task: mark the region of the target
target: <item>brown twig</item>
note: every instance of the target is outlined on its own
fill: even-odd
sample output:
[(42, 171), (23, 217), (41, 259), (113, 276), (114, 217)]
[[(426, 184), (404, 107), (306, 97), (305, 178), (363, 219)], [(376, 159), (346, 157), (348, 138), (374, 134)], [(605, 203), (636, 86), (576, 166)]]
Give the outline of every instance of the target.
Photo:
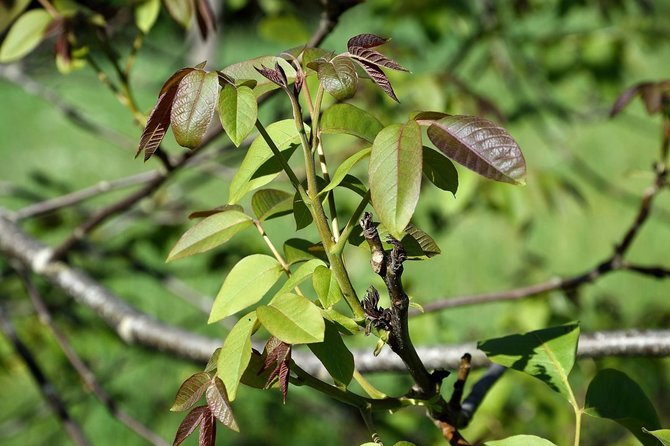
[(66, 336), (54, 322), (47, 306), (37, 288), (23, 268), (19, 266), (16, 270), (32, 302), (41, 322), (50, 329), (55, 339), (70, 363), (87, 387), (91, 389), (95, 395), (103, 404), (110, 414), (147, 441), (156, 446), (167, 446), (167, 442), (146, 426), (120, 408), (112, 398), (99, 383), (95, 376), (78, 355), (69, 342)]
[(10, 319), (5, 313), (4, 309), (0, 306), (0, 329), (8, 340), (13, 346), (17, 354), (23, 361), (26, 365), (30, 373), (37, 384), (42, 395), (52, 410), (57, 416), (71, 439), (78, 446), (89, 446), (90, 444), (84, 433), (78, 423), (72, 419), (64, 402), (57, 392), (55, 387), (46, 376), (41, 369), (32, 353), (18, 335)]

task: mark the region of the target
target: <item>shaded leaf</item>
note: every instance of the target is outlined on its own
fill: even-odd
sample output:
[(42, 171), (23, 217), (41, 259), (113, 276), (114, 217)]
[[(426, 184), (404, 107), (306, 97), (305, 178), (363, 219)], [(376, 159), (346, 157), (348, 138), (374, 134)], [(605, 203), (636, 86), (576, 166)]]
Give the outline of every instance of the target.
[(216, 213), (204, 219), (188, 230), (177, 242), (168, 256), (167, 261), (171, 261), (189, 256), (209, 250), (221, 245), (231, 239), (234, 235), (247, 228), (253, 225), (251, 217), (235, 209), (231, 209), (225, 211)]
[(411, 223), (404, 230), (405, 235), (401, 240), (401, 242), (406, 251), (407, 258), (410, 260), (425, 258), (430, 258), (441, 253), (441, 251), (439, 247), (432, 237)]
[(0, 33), (2, 35), (9, 26), (20, 14), (24, 12), (31, 2), (31, 0), (15, 0), (11, 2), (6, 1), (4, 2), (0, 2)]
[(450, 160), (440, 153), (430, 148), (423, 146), (423, 165), (422, 163), (423, 174), (437, 187), (442, 190), (448, 191), (455, 195), (458, 188), (458, 173)]
[[(284, 72), (278, 69), (267, 68), (266, 66), (262, 65), (260, 67), (256, 67), (256, 70), (264, 77), (272, 82), (278, 86), (283, 87), (287, 87), (288, 81)], [(275, 66), (279, 67), (279, 63)]]
[(542, 381), (555, 391), (568, 398), (572, 394), (568, 380), (568, 376), (574, 364), (577, 349), (579, 334), (579, 324), (568, 324), (529, 332), (524, 334), (517, 334), (478, 342), (477, 348), (483, 351), (491, 361), (526, 373)]
[(355, 36), (349, 39), (347, 43), (347, 47), (350, 52), (353, 47), (371, 48), (379, 46), (383, 44), (388, 41), (388, 39), (372, 34), (363, 33)]
[(189, 27), (192, 18), (193, 12), (193, 7), (192, 0), (163, 0), (166, 7), (169, 13), (175, 21), (185, 28)]
[(652, 435), (658, 439), (663, 446), (670, 446), (670, 429), (662, 429), (650, 431), (643, 427), (642, 430), (646, 433)]
[(225, 426), (234, 431), (239, 432), (238, 426), (234, 418), (227, 395), (225, 387), (221, 379), (216, 377), (207, 389), (206, 396), (208, 406), (214, 416)]
[(296, 231), (304, 228), (308, 226), (312, 223), (313, 219), (312, 215), (309, 210), (309, 209), (299, 193), (295, 192), (293, 199), (292, 208), (292, 212), (296, 226)]
[(250, 361), (252, 349), (251, 342), (251, 336), (253, 332), (257, 327), (257, 318), (255, 312), (251, 312), (238, 320), (229, 333), (226, 338), (217, 362), (217, 376), (221, 378), (227, 390), (230, 401), (234, 401), (240, 380)]
[(259, 389), (263, 389), (266, 388), (266, 384), (268, 377), (272, 371), (271, 369), (264, 369), (264, 358), (259, 352), (254, 349), (252, 349), (249, 363), (242, 376), (240, 382), (248, 386)]
[(212, 209), (191, 212), (188, 216), (189, 219), (205, 218), (218, 213), (229, 211), (233, 211), (244, 212), (243, 207), (238, 205), (222, 205)]
[(213, 323), (244, 309), (258, 302), (276, 282), (283, 272), (281, 265), (272, 257), (260, 254), (256, 254), (245, 257), (241, 260), (231, 269), (215, 299), (209, 318), (208, 323)]
[(40, 8), (27, 11), (18, 18), (11, 27), (8, 32), (0, 47), (0, 63), (8, 63), (20, 59), (32, 51), (43, 39), (49, 26), (54, 19), (48, 12)]
[(415, 444), (407, 441), (401, 441), (396, 443), (392, 446), (416, 446)]
[(376, 65), (366, 61), (367, 60), (356, 59), (356, 60), (366, 72), (370, 77), (373, 81), (376, 84), (392, 99), (397, 102), (399, 101), (396, 95), (388, 78), (380, 68)]
[(258, 319), (271, 334), (286, 343), (291, 344), (298, 344), (319, 342), (323, 340), (325, 326), (319, 308), (305, 297), (290, 293), (275, 298), (269, 306), (258, 306), (257, 311)]
[(148, 34), (155, 23), (160, 11), (161, 1), (159, 0), (143, 0), (136, 5), (135, 10), (135, 24), (144, 34)]
[(219, 98), (218, 111), (222, 126), (228, 136), (236, 147), (239, 147), (245, 138), (250, 134), (254, 127), (257, 119), (257, 105), (256, 98), (251, 89), (246, 86), (235, 87), (231, 85), (225, 85), (221, 91)]
[(333, 189), (342, 183), (349, 172), (353, 167), (356, 164), (361, 160), (370, 156), (372, 148), (365, 148), (355, 153), (340, 164), (334, 174), (329, 184), (319, 192), (319, 195), (323, 194)]
[(610, 118), (616, 115), (632, 101), (636, 96), (640, 97), (645, 106), (647, 113), (651, 115), (663, 111), (663, 102), (670, 102), (670, 80), (655, 82), (644, 82), (634, 85), (623, 92), (616, 100), (609, 114)]
[(615, 421), (627, 429), (645, 446), (653, 446), (658, 444), (656, 439), (643, 432), (642, 428), (660, 429), (660, 422), (653, 406), (640, 386), (623, 372), (612, 369), (602, 369), (593, 379), (589, 385), (585, 399), (585, 413), (591, 416), (610, 419)]
[(237, 80), (241, 79), (257, 81), (257, 83), (253, 90), (256, 97), (275, 89), (279, 86), (265, 77), (256, 70), (256, 67), (267, 66), (274, 66), (279, 63), (290, 82), (295, 76), (295, 69), (287, 61), (280, 57), (274, 56), (265, 56), (248, 60), (228, 66), (221, 71), (227, 75)]
[[(230, 184), (229, 203), (234, 204), (243, 198), (246, 193), (267, 184), (275, 178), (283, 168), (264, 139), (259, 135), (252, 143), (245, 157)], [(287, 161), (299, 142), (299, 136), (293, 119), (287, 119), (270, 124), (266, 129), (268, 134)]]
[(555, 444), (543, 438), (531, 435), (516, 435), (505, 439), (493, 441), (489, 441), (485, 443), (485, 446), (555, 446)]
[(194, 408), (190, 413), (186, 415), (186, 416), (178, 428), (175, 438), (173, 442), (173, 446), (179, 446), (202, 422), (205, 416), (211, 413), (210, 409), (205, 405)]
[(207, 39), (209, 30), (214, 31), (216, 28), (216, 16), (208, 0), (194, 0), (195, 11), (196, 19), (200, 33), (203, 39)]
[(210, 376), (204, 372), (200, 372), (191, 376), (184, 381), (178, 390), (173, 404), (170, 410), (173, 411), (182, 411), (190, 409), (202, 396), (210, 381)]
[(318, 59), (310, 63), (309, 67), (316, 70), (319, 81), (326, 91), (338, 100), (342, 100), (347, 99), (353, 96), (357, 90), (358, 78), (355, 66), (349, 57), (338, 56), (330, 61), (323, 59)]
[(526, 166), (523, 154), (513, 137), (502, 127), (484, 118), (472, 116), (455, 115), (445, 117), (430, 125), (427, 132), (429, 138), (446, 156), (481, 175), (493, 180), (515, 184), (525, 184)]
[(369, 166), (369, 176), (372, 204), (380, 220), (393, 236), (398, 239), (402, 239), (402, 232), (409, 222), (418, 201), (420, 190), (422, 166), (422, 153), (421, 130), (417, 123), (410, 120), (406, 125), (395, 124), (384, 128), (377, 136), (373, 144)]
[(293, 194), (281, 190), (271, 189), (261, 189), (253, 194), (251, 202), (252, 209), (259, 221), (263, 221), (291, 213), (293, 209)]
[(358, 59), (363, 60), (372, 64), (385, 67), (396, 70), (408, 72), (408, 70), (393, 60), (374, 50), (361, 47), (353, 47), (348, 50), (352, 56)]
[(286, 241), (283, 246), (284, 255), (288, 265), (317, 258), (327, 262), (327, 257), (322, 244), (318, 243), (313, 243), (307, 240), (295, 238), (293, 238)]
[(341, 300), (343, 296), (341, 291), (329, 268), (324, 266), (320, 266), (314, 269), (312, 280), (313, 287), (323, 308), (327, 309), (333, 306)]
[(299, 266), (282, 286), (275, 294), (275, 296), (280, 296), (288, 292), (291, 292), (294, 288), (298, 286), (313, 274), (315, 269), (319, 267), (323, 267), (324, 263), (321, 259), (311, 259)]
[(358, 194), (359, 196), (364, 197), (368, 194), (368, 190), (366, 187), (358, 177), (348, 174), (347, 173), (339, 184), (339, 186), (346, 188)]
[(330, 134), (349, 134), (363, 139), (372, 142), (378, 133), (382, 130), (383, 126), (378, 119), (368, 112), (350, 104), (343, 103), (333, 105), (324, 111), (320, 120), (320, 129), (321, 133)]
[(202, 419), (199, 438), (198, 446), (215, 446), (216, 430), (216, 426), (215, 419), (214, 415), (211, 410), (207, 410), (204, 414)]
[(321, 362), (335, 382), (347, 386), (353, 377), (354, 367), (354, 360), (353, 355), (346, 346), (340, 334), (334, 324), (326, 321), (323, 342), (307, 344), (309, 348)]
[(427, 111), (423, 111), (410, 114), (410, 119), (416, 120), (419, 125), (426, 126), (430, 125), (436, 121), (438, 121), (443, 118), (449, 116), (449, 115), (443, 112)]
[(179, 145), (193, 149), (198, 147), (210, 124), (217, 106), (219, 91), (218, 76), (216, 72), (207, 73), (202, 70), (194, 70), (186, 75), (179, 84), (173, 103), (171, 114), (171, 122), (174, 136)]

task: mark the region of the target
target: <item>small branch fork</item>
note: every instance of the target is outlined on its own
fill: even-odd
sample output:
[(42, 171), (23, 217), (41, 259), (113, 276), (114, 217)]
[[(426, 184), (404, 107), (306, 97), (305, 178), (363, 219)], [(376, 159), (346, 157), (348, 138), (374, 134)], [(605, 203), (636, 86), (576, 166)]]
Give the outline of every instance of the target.
[(370, 288), (363, 303), (363, 307), (369, 322), (375, 329), (388, 331), (388, 343), (391, 348), (402, 360), (415, 382), (411, 393), (418, 399), (425, 400), (429, 416), (442, 432), (445, 439), (452, 445), (469, 445), (458, 431), (458, 420), (463, 389), (470, 367), (470, 355), (463, 356), (459, 370), (459, 376), (451, 399), (448, 403), (440, 396), (440, 387), (443, 380), (449, 373), (441, 369), (429, 374), (410, 339), (408, 320), (409, 299), (402, 286), (403, 263), (406, 259), (406, 253), (400, 242), (392, 237), (388, 240), (392, 247), (390, 253), (384, 250), (379, 234), (373, 223), (371, 214), (366, 211), (360, 223), (371, 251), (371, 267), (384, 281), (391, 300), (391, 307), (387, 309), (378, 308), (379, 295), (375, 287)]

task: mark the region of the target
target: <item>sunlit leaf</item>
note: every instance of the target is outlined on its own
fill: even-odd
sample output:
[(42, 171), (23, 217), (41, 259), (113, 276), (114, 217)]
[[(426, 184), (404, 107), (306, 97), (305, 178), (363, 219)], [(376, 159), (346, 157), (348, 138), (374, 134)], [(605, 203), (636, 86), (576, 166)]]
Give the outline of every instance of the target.
[(208, 323), (213, 323), (244, 309), (258, 302), (276, 282), (283, 272), (281, 265), (272, 257), (265, 255), (255, 254), (244, 258), (235, 265), (228, 274), (213, 304)]
[(670, 429), (662, 429), (650, 431), (643, 427), (642, 431), (653, 436), (661, 442), (662, 446), (670, 446)]
[(251, 202), (252, 209), (259, 221), (263, 221), (291, 213), (293, 208), (293, 194), (281, 190), (271, 189), (261, 189), (253, 194)]
[(350, 52), (353, 47), (371, 48), (376, 47), (381, 45), (388, 41), (388, 39), (373, 34), (369, 34), (365, 33), (354, 36), (347, 41), (347, 47)]
[(357, 90), (358, 78), (354, 64), (348, 57), (335, 57), (332, 61), (322, 60), (316, 60), (310, 63), (310, 68), (317, 70), (318, 79), (325, 90), (338, 100), (343, 100), (352, 97)]
[(428, 131), (428, 137), (440, 151), (453, 160), (483, 176), (493, 180), (515, 184), (525, 184), (526, 166), (523, 154), (513, 137), (502, 127), (486, 119), (474, 116), (455, 115), (445, 117), (429, 126)]
[(505, 439), (485, 442), (485, 446), (555, 446), (555, 444), (547, 440), (540, 437), (529, 435), (516, 435)]
[(263, 371), (271, 370), (265, 383), (265, 388), (269, 388), (276, 379), (281, 391), (284, 404), (287, 398), (289, 379), (291, 360), (291, 346), (272, 335), (266, 344), (263, 355), (264, 356)]
[(542, 381), (552, 389), (569, 399), (571, 394), (568, 376), (574, 364), (579, 336), (579, 326), (575, 323), (528, 332), (524, 334), (517, 334), (478, 342), (477, 348), (484, 352), (491, 361), (516, 370), (522, 371)]
[(239, 428), (234, 418), (224, 385), (220, 378), (216, 377), (213, 383), (207, 388), (206, 397), (209, 408), (215, 417), (225, 426), (234, 431), (239, 432)]
[(396, 95), (388, 78), (380, 68), (376, 65), (369, 62), (365, 60), (360, 59), (356, 59), (356, 60), (366, 72), (369, 75), (371, 80), (376, 84), (392, 99), (398, 103), (399, 101)]
[(251, 342), (251, 336), (257, 325), (257, 318), (255, 312), (251, 312), (238, 320), (227, 336), (218, 359), (217, 366), (217, 376), (221, 378), (227, 390), (230, 401), (234, 401), (240, 380), (250, 361), (252, 349)]
[(280, 296), (291, 291), (298, 286), (312, 275), (317, 267), (323, 267), (324, 263), (321, 259), (311, 259), (299, 266), (282, 286), (275, 294), (275, 296)]
[(178, 241), (168, 256), (167, 261), (170, 261), (186, 257), (209, 250), (221, 245), (231, 239), (234, 235), (247, 228), (253, 225), (251, 217), (237, 210), (232, 209), (223, 212), (219, 212), (207, 217), (188, 230)]
[(614, 420), (627, 429), (645, 446), (654, 446), (659, 443), (655, 438), (644, 433), (642, 429), (646, 428), (654, 430), (661, 427), (656, 411), (640, 386), (623, 372), (612, 369), (602, 369), (593, 379), (589, 385), (585, 399), (585, 413), (592, 416)]
[(353, 47), (349, 49), (350, 54), (354, 57), (376, 65), (400, 71), (410, 71), (405, 68), (393, 60), (374, 50), (368, 48), (358, 47)]
[(223, 205), (210, 209), (204, 210), (191, 212), (188, 216), (189, 219), (205, 218), (218, 213), (230, 211), (235, 211), (244, 212), (243, 206), (238, 205)]
[(295, 70), (290, 63), (280, 57), (271, 56), (262, 57), (251, 59), (228, 66), (221, 71), (227, 75), (237, 80), (239, 79), (254, 80), (258, 82), (253, 89), (254, 93), (257, 97), (264, 93), (279, 88), (276, 84), (266, 78), (255, 69), (262, 66), (273, 67), (279, 63), (290, 82), (295, 76)]
[(215, 446), (216, 431), (216, 427), (215, 418), (213, 412), (210, 410), (204, 413), (201, 424), (198, 443), (198, 446)]
[[(263, 186), (273, 180), (278, 175), (282, 168), (280, 163), (273, 154), (272, 150), (260, 134), (250, 146), (245, 157), (230, 184), (229, 203), (233, 204), (239, 202), (247, 192)], [(299, 142), (300, 138), (293, 119), (288, 119), (273, 123), (266, 128), (268, 134), (287, 161)]]
[(226, 133), (235, 146), (239, 147), (242, 142), (251, 132), (255, 125), (257, 117), (257, 105), (256, 98), (251, 89), (245, 86), (235, 87), (227, 84), (222, 90), (219, 97), (218, 111), (221, 123)]
[(349, 134), (363, 139), (372, 142), (378, 133), (382, 130), (383, 126), (378, 119), (368, 112), (350, 104), (344, 103), (333, 105), (324, 111), (321, 117), (320, 124), (320, 129), (321, 133), (330, 134)]
[(198, 147), (210, 124), (217, 106), (219, 91), (218, 76), (216, 72), (206, 72), (202, 70), (194, 70), (186, 75), (179, 84), (174, 100), (171, 112), (171, 122), (174, 135), (177, 143), (184, 147), (193, 149)]
[(293, 238), (286, 241), (283, 246), (284, 255), (287, 263), (292, 264), (317, 258), (326, 261), (327, 259), (323, 245), (319, 243), (313, 243), (307, 240), (295, 238)]
[(175, 21), (185, 28), (188, 28), (191, 22), (193, 14), (193, 5), (192, 0), (164, 0), (165, 5), (169, 13)]
[(342, 294), (338, 284), (331, 272), (330, 269), (324, 266), (319, 266), (314, 270), (312, 279), (313, 287), (324, 309), (332, 307), (342, 299)]
[(450, 160), (440, 153), (430, 148), (424, 146), (423, 151), (423, 162), (422, 166), (424, 175), (438, 188), (450, 192), (455, 195), (458, 188), (458, 173)]
[(42, 40), (50, 24), (53, 20), (52, 16), (43, 9), (40, 8), (27, 11), (18, 18), (11, 27), (0, 47), (0, 63), (7, 63), (12, 62), (21, 58), (32, 51)]
[(401, 240), (403, 231), (409, 222), (418, 201), (420, 190), (422, 166), (422, 152), (421, 131), (419, 125), (413, 120), (404, 125), (396, 124), (384, 128), (377, 136), (373, 144), (369, 166), (369, 178), (372, 203), (379, 219), (394, 237)]
[(135, 10), (135, 21), (136, 25), (144, 34), (148, 34), (155, 23), (160, 11), (161, 1), (159, 0), (143, 0), (136, 5)]
[(219, 357), (221, 351), (221, 347), (218, 347), (212, 354), (204, 370), (204, 372), (211, 372), (215, 370), (216, 370), (217, 365)]
[(314, 353), (324, 366), (335, 382), (347, 386), (352, 379), (354, 370), (354, 361), (353, 354), (349, 351), (336, 327), (330, 322), (326, 322), (325, 327), (324, 338), (323, 342), (307, 344), (310, 350)]
[(200, 372), (191, 376), (183, 382), (177, 392), (174, 403), (170, 409), (172, 411), (182, 411), (190, 409), (202, 396), (210, 381), (210, 376), (204, 372)]
[(258, 319), (267, 330), (274, 336), (288, 344), (298, 344), (318, 342), (323, 341), (325, 326), (319, 308), (306, 298), (292, 293), (287, 293), (274, 299), (269, 306), (258, 306), (257, 311)]
[(211, 412), (207, 405), (203, 405), (195, 408), (186, 416), (178, 428), (175, 438), (173, 442), (173, 446), (179, 446), (198, 426), (202, 424), (203, 418)]
[(329, 191), (340, 185), (353, 167), (356, 164), (361, 160), (370, 156), (372, 148), (367, 148), (357, 152), (341, 163), (338, 167), (328, 185), (320, 191), (320, 195)]
[(169, 126), (172, 106), (177, 89), (175, 88), (164, 92), (159, 98), (156, 104), (149, 115), (146, 125), (141, 136), (140, 142), (135, 157), (136, 157), (144, 150), (144, 161), (147, 161), (155, 152), (158, 148), (166, 133)]
[(324, 309), (321, 310), (323, 318), (333, 323), (340, 332), (344, 334), (354, 335), (361, 332), (362, 328), (357, 324), (355, 320), (347, 316), (346, 316), (332, 308)]

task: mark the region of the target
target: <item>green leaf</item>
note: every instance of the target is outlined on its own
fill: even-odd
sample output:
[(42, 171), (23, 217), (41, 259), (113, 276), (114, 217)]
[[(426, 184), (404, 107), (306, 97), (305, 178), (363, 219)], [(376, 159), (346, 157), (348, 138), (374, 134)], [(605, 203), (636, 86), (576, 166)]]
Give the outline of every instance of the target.
[(272, 257), (266, 255), (256, 254), (244, 258), (237, 263), (228, 274), (213, 304), (208, 323), (213, 323), (244, 309), (258, 302), (277, 281), (283, 272), (281, 265)]
[(188, 230), (178, 241), (169, 254), (167, 260), (168, 262), (174, 260), (186, 257), (212, 249), (223, 244), (232, 238), (236, 234), (245, 229), (253, 225), (251, 217), (235, 209), (232, 209), (216, 213), (207, 217)]
[(432, 257), (441, 253), (440, 249), (436, 242), (426, 233), (411, 223), (405, 228), (405, 235), (401, 240), (407, 256), (411, 260), (418, 260)]
[(20, 14), (24, 12), (26, 8), (31, 4), (31, 0), (15, 0), (10, 2), (6, 1), (0, 2), (0, 34), (3, 34), (9, 26)]
[(254, 128), (257, 118), (257, 111), (258, 113), (256, 98), (251, 88), (246, 86), (234, 87), (228, 84), (222, 89), (219, 97), (218, 110), (222, 126), (228, 136), (237, 148)]
[(218, 347), (212, 354), (204, 370), (204, 372), (211, 372), (216, 370), (220, 353), (221, 351), (221, 347)]
[(164, 0), (165, 5), (169, 13), (175, 21), (185, 28), (189, 28), (193, 14), (193, 9), (192, 0)]
[(352, 380), (354, 369), (354, 361), (353, 354), (349, 351), (335, 325), (331, 322), (326, 322), (325, 327), (324, 338), (323, 342), (309, 344), (308, 346), (315, 355), (319, 359), (336, 383), (346, 386)]
[(355, 320), (337, 311), (332, 308), (322, 309), (322, 316), (327, 320), (335, 324), (335, 325), (340, 332), (344, 334), (354, 335), (360, 333), (362, 329), (356, 322)]
[(656, 439), (643, 432), (643, 427), (655, 430), (661, 427), (656, 411), (640, 386), (623, 372), (612, 369), (602, 369), (593, 379), (589, 385), (585, 399), (585, 413), (591, 416), (610, 419), (615, 421), (627, 429), (645, 446), (653, 446), (658, 444)]
[(502, 440), (490, 441), (485, 443), (485, 446), (555, 446), (555, 444), (547, 440), (540, 437), (529, 435), (516, 435)]
[(481, 175), (493, 180), (515, 184), (525, 184), (526, 166), (524, 157), (518, 145), (512, 136), (502, 127), (486, 119), (480, 117), (460, 115), (446, 116), (430, 125), (427, 132), (429, 138), (446, 156)]
[(281, 57), (271, 56), (262, 56), (264, 57), (255, 58), (231, 65), (220, 71), (235, 79), (253, 80), (257, 82), (256, 86), (252, 89), (256, 97), (275, 89), (279, 87), (258, 72), (255, 68), (260, 66), (274, 67), (278, 62), (291, 83), (295, 75), (295, 70), (292, 65)]
[(643, 427), (642, 430), (646, 433), (652, 435), (658, 439), (661, 443), (664, 446), (670, 446), (670, 429), (666, 429), (650, 431)]
[(327, 261), (327, 257), (322, 244), (318, 243), (313, 243), (307, 240), (295, 238), (293, 238), (286, 241), (283, 246), (284, 255), (287, 262), (290, 265), (316, 258)]
[(304, 23), (297, 17), (293, 15), (273, 15), (262, 18), (258, 26), (259, 34), (265, 39), (272, 42), (281, 42), (289, 45), (296, 44), (308, 41), (310, 37), (310, 33), (306, 28)]
[(420, 191), (422, 164), (422, 152), (421, 131), (419, 125), (413, 120), (404, 125), (396, 124), (386, 127), (378, 134), (373, 143), (369, 168), (369, 177), (372, 203), (379, 219), (394, 237), (401, 239), (403, 231), (409, 222), (418, 201)]
[(344, 103), (333, 105), (324, 111), (321, 117), (320, 124), (320, 129), (321, 133), (330, 134), (349, 134), (360, 138), (372, 143), (377, 135), (383, 128), (382, 123), (375, 117), (368, 112), (350, 104)]
[(313, 219), (312, 215), (309, 210), (309, 209), (303, 200), (300, 194), (296, 192), (293, 198), (292, 211), (296, 225), (296, 231), (304, 228), (308, 226), (312, 223)]
[[(267, 144), (262, 136), (258, 136), (252, 143), (236, 174), (231, 182), (229, 204), (237, 203), (248, 192), (263, 186), (273, 180), (282, 169), (281, 165), (274, 155), (271, 148)], [(299, 143), (299, 137), (293, 118), (273, 123), (266, 128), (268, 134), (287, 161)]]
[(394, 446), (416, 446), (415, 444), (407, 441), (402, 441), (395, 443)]
[(143, 0), (135, 6), (135, 22), (137, 26), (144, 34), (148, 34), (155, 23), (159, 14), (161, 4), (160, 0)]
[(219, 92), (218, 76), (216, 72), (207, 72), (197, 69), (187, 74), (180, 82), (174, 100), (171, 111), (171, 122), (174, 136), (179, 145), (193, 149), (199, 146), (212, 120), (217, 104)]
[(358, 77), (354, 63), (347, 57), (335, 57), (331, 62), (324, 59), (318, 59), (310, 63), (309, 66), (317, 71), (318, 79), (325, 90), (338, 100), (344, 100), (353, 96), (357, 89)]
[(325, 193), (341, 184), (342, 182), (348, 174), (352, 167), (361, 160), (369, 156), (371, 152), (372, 148), (366, 148), (355, 153), (340, 164), (334, 174), (329, 184), (325, 188), (320, 191), (320, 195)]
[(293, 209), (293, 194), (281, 190), (271, 189), (262, 189), (253, 194), (251, 202), (252, 209), (259, 221), (263, 221), (291, 213)]
[(485, 353), (494, 362), (526, 373), (544, 382), (552, 389), (571, 400), (572, 392), (568, 380), (568, 376), (574, 364), (579, 336), (579, 324), (569, 324), (530, 332), (523, 334), (517, 334), (478, 342), (477, 347)]
[(324, 266), (319, 266), (314, 271), (312, 279), (314, 289), (324, 309), (332, 307), (342, 299), (342, 294), (337, 282), (333, 277), (330, 269)]
[(274, 296), (280, 296), (286, 293), (290, 292), (313, 274), (316, 268), (323, 267), (324, 263), (321, 259), (312, 259), (301, 265), (294, 271), (288, 279), (277, 292)]
[(450, 160), (440, 153), (430, 148), (423, 146), (423, 174), (437, 187), (442, 190), (448, 191), (455, 195), (458, 188), (458, 173), (453, 164)]
[(43, 9), (33, 9), (21, 15), (11, 27), (0, 47), (0, 63), (8, 63), (20, 59), (32, 51), (42, 40), (49, 26), (53, 20), (52, 16)]
[(204, 372), (200, 372), (191, 376), (184, 381), (178, 390), (173, 404), (170, 410), (173, 411), (182, 411), (190, 409), (201, 397), (211, 381), (210, 376)]
[(257, 327), (257, 317), (255, 312), (251, 312), (238, 320), (227, 336), (217, 362), (217, 374), (223, 382), (228, 393), (229, 400), (234, 401), (241, 378), (249, 363), (252, 351), (251, 336), (254, 331)]
[(282, 341), (289, 344), (304, 344), (324, 341), (325, 324), (319, 308), (306, 298), (292, 293), (288, 293), (274, 299), (269, 306), (259, 306), (256, 311), (260, 322), (270, 333)]
[(207, 388), (206, 397), (209, 408), (213, 414), (223, 425), (236, 432), (239, 432), (239, 428), (234, 418), (225, 387), (221, 379), (216, 377), (211, 385)]
[(262, 389), (266, 388), (266, 383), (269, 377), (272, 372), (272, 368), (265, 368), (265, 358), (257, 350), (252, 350), (249, 363), (240, 380), (244, 384), (253, 388)]

